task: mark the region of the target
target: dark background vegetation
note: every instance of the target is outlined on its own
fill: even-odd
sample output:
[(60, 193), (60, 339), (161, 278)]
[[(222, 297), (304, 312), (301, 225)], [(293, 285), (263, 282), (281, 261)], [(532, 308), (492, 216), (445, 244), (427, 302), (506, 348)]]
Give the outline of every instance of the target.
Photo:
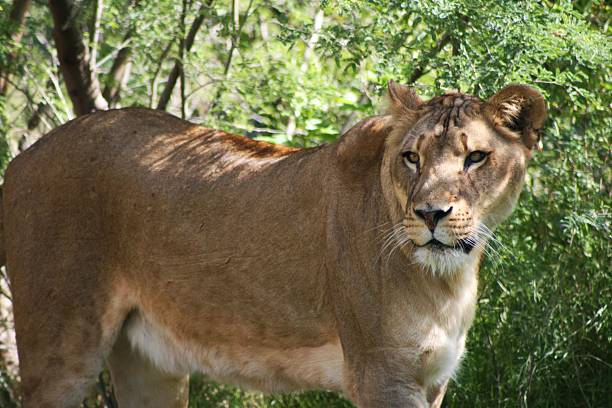
[[(550, 113), (540, 152), (536, 152), (519, 207), (509, 221), (497, 231), (499, 256), (484, 262), (476, 321), (468, 340), (468, 353), (447, 394), (445, 405), (468, 407), (612, 407), (612, 355), (610, 212), (611, 155), (610, 6), (603, 1), (372, 0), (368, 1), (222, 0), (0, 0), (0, 165), (4, 168), (9, 160), (54, 127), (88, 111), (125, 106), (144, 106), (166, 110), (191, 121), (277, 143), (306, 147), (333, 140), (357, 120), (375, 112), (388, 79), (414, 85), (425, 98), (454, 88), (486, 98), (507, 83), (520, 82), (537, 87), (547, 97)], [(346, 407), (350, 404), (331, 392), (269, 397), (211, 383), (197, 375), (191, 381), (191, 407)], [(10, 338), (10, 294), (4, 281), (0, 337), (0, 406), (17, 406), (18, 381)], [(113, 406), (106, 374), (101, 376), (99, 393), (86, 400), (85, 406)]]

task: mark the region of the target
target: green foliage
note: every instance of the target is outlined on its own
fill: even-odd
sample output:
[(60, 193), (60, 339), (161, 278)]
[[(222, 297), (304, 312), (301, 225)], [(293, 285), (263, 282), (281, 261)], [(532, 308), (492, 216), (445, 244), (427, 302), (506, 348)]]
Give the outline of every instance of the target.
[(200, 375), (194, 375), (190, 380), (190, 399), (189, 404), (190, 408), (201, 408), (224, 407), (238, 408), (241, 407), (281, 407), (304, 408), (337, 407), (335, 408), (351, 408), (353, 405), (336, 394), (331, 392), (307, 392), (299, 394), (294, 394), (274, 395), (268, 396), (257, 393), (247, 392), (231, 386), (218, 384), (208, 380), (204, 377)]
[[(345, 0), (317, 2), (254, 0), (250, 8), (242, 1), (236, 26), (229, 1), (216, 1), (205, 13), (205, 22), (185, 60), (187, 119), (277, 143), (308, 147), (335, 139), (346, 125), (375, 112), (388, 79), (413, 83), (425, 97), (456, 88), (486, 98), (508, 83), (521, 82), (538, 87), (547, 99), (550, 117), (542, 140), (543, 150), (534, 153), (529, 180), (513, 218), (497, 231), (499, 256), (484, 261), (477, 319), (469, 337), (467, 358), (446, 396), (446, 406), (535, 406), (539, 407), (610, 406), (609, 390), (612, 383), (611, 250), (610, 138), (612, 97), (610, 34), (610, 6), (603, 1), (403, 0)], [(122, 93), (120, 105), (154, 106), (176, 59), (181, 2), (163, 0), (126, 8), (124, 1), (112, 0), (105, 5), (98, 59), (101, 79), (110, 69), (116, 51), (129, 27), (135, 24), (136, 35), (132, 39), (132, 72)], [(37, 103), (43, 100), (49, 107), (42, 125), (27, 136), (33, 139), (72, 116), (65, 88), (54, 79), (59, 77), (47, 9), (36, 2), (19, 47), (0, 40), (0, 62), (10, 50), (17, 53), (12, 74), (19, 87), (0, 99), (0, 129), (14, 147)], [(212, 383), (199, 376), (193, 378), (190, 391), (192, 407), (333, 407), (351, 406), (330, 392), (268, 397)], [(77, 18), (86, 27), (92, 17), (91, 2), (85, 2)], [(177, 87), (168, 110), (179, 115), (181, 100)], [(194, 1), (186, 16), (189, 27), (201, 3)], [(320, 9), (324, 14), (321, 28), (315, 31), (315, 17)], [(0, 7), (5, 11), (10, 2), (1, 0)], [(160, 60), (169, 43), (168, 54)]]

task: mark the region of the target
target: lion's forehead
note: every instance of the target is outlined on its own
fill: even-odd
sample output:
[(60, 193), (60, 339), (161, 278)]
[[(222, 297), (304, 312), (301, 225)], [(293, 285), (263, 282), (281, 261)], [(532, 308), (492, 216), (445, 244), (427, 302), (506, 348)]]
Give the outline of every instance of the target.
[(424, 153), (434, 157), (442, 157), (463, 156), (470, 151), (479, 150), (489, 150), (498, 144), (498, 137), (483, 118), (471, 118), (462, 121), (461, 126), (455, 126), (447, 125), (443, 122), (419, 123), (411, 130), (405, 143), (415, 151)]

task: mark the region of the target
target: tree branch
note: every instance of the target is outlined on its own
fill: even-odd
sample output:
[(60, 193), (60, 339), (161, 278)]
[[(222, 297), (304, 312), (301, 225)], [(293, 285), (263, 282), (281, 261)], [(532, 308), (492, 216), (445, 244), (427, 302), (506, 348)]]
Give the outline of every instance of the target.
[[(239, 21), (240, 12), (239, 9), (239, 0), (232, 0), (232, 26), (231, 45), (230, 49), (228, 53), (228, 57), (224, 65), (224, 73), (223, 71), (224, 78), (228, 74), (231, 64), (234, 52), (238, 42), (241, 29)], [(247, 13), (248, 15), (248, 8)], [(249, 6), (250, 9), (250, 3)]]
[(422, 76), (425, 74), (430, 60), (436, 55), (450, 42), (451, 38), (449, 34), (445, 33), (431, 50), (420, 58), (421, 63), (414, 69), (411, 75), (408, 79), (407, 84), (411, 84), (415, 82)]
[[(27, 89), (22, 89), (19, 85), (15, 83), (9, 78), (8, 81), (11, 86), (17, 91), (21, 93), (27, 100), (30, 106), (33, 107), (37, 105), (36, 101), (34, 99)], [(54, 124), (58, 124), (53, 117), (52, 117), (47, 114), (46, 113), (47, 118)]]
[[(183, 62), (179, 60), (176, 61), (174, 66), (169, 75), (168, 79), (157, 106), (157, 109), (161, 110), (165, 110), (167, 106), (175, 86), (180, 74)], [(184, 51), (189, 52), (195, 39), (196, 35), (204, 20), (205, 12), (212, 4), (213, 0), (207, 0), (200, 8), (197, 15), (192, 24), (184, 42)]]
[(49, 0), (49, 5), (52, 15), (54, 24), (53, 35), (56, 46), (62, 74), (76, 114), (81, 115), (97, 110), (104, 110), (108, 108), (107, 102), (101, 94), (99, 82), (90, 64), (90, 58), (88, 50), (83, 41), (81, 33), (78, 29), (74, 17), (74, 4), (72, 0)]
[[(131, 19), (129, 25), (128, 29), (120, 45), (110, 70), (106, 77), (104, 90), (102, 94), (104, 98), (108, 101), (109, 106), (114, 106), (120, 100), (120, 92), (127, 82), (131, 69), (132, 64), (130, 59), (133, 50), (131, 45), (132, 39), (137, 30), (135, 19)], [(132, 0), (130, 6), (131, 10), (138, 6), (140, 0)]]

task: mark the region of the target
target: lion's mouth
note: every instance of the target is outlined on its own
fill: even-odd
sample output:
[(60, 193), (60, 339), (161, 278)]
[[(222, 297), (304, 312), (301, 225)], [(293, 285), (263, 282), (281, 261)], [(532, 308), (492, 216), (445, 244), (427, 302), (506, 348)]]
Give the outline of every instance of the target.
[(474, 242), (463, 239), (465, 240), (460, 240), (456, 242), (453, 246), (445, 244), (441, 242), (434, 238), (421, 247), (427, 247), (433, 250), (439, 251), (454, 250), (459, 250), (465, 253), (465, 254), (469, 254), (474, 247)]

